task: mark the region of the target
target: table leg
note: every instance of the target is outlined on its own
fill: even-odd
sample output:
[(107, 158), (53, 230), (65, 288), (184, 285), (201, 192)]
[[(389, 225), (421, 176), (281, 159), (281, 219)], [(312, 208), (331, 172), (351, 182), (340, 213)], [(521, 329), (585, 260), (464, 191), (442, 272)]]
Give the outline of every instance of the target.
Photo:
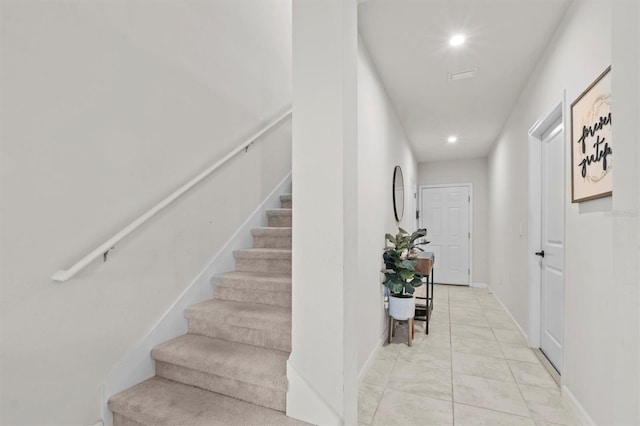
[(415, 336), (414, 325), (413, 319), (410, 319), (410, 324), (409, 322), (410, 330), (410, 335), (412, 340), (413, 340)]

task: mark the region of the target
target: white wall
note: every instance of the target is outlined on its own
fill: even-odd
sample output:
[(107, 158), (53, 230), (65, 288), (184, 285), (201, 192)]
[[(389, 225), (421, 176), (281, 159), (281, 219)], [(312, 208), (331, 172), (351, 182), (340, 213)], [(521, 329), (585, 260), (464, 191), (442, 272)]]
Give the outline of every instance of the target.
[[(571, 103), (610, 63), (611, 59), (611, 5), (606, 2), (593, 1), (589, 2), (577, 2), (569, 8), (557, 32), (531, 76), (489, 158), (490, 216), (490, 284), (509, 309), (524, 330), (528, 330), (527, 278), (527, 234), (520, 235), (520, 229), (527, 225), (527, 184), (528, 180), (527, 139), (528, 129), (560, 99), (565, 88), (567, 102)], [(578, 206), (586, 206), (600, 211), (595, 213), (576, 214), (577, 205), (566, 204), (567, 216), (566, 230), (567, 244), (567, 266), (572, 265), (572, 258), (586, 254), (572, 251), (576, 229), (592, 223), (590, 238), (605, 243), (610, 236), (606, 223), (602, 210), (610, 206), (610, 199), (602, 199)], [(579, 22), (597, 22), (601, 30), (597, 32), (587, 30), (587, 25)], [(587, 246), (574, 248), (583, 252), (591, 249)], [(567, 279), (571, 278), (574, 268), (569, 268)], [(599, 279), (609, 275), (605, 269)]]
[(489, 272), (488, 268), (489, 258), (488, 246), (489, 236), (489, 202), (488, 179), (488, 166), (487, 157), (479, 158), (451, 161), (427, 162), (418, 164), (418, 185), (425, 185), (467, 183), (471, 183), (473, 187), (473, 202), (472, 233), (473, 237), (472, 258), (472, 283), (489, 283)]
[(71, 264), (239, 143), (291, 103), (291, 7), (288, 1), (77, 2), (60, 0), (44, 2), (2, 1), (1, 222), (1, 389), (0, 424), (94, 424), (100, 416), (101, 386), (106, 375), (170, 305), (220, 247), (290, 169), (290, 126), (286, 126), (235, 160), (115, 248), (106, 263), (97, 262), (66, 283), (53, 283), (51, 273)]
[(615, 368), (604, 383), (607, 394), (615, 404), (613, 408), (607, 407), (602, 410), (605, 417), (613, 423), (629, 423), (640, 424), (640, 343), (640, 265), (637, 261), (637, 255), (640, 251), (640, 198), (638, 194), (640, 147), (638, 140), (640, 133), (640, 28), (640, 4), (635, 0), (614, 1), (612, 15), (612, 77), (612, 113), (616, 120), (613, 129), (614, 144), (620, 140), (614, 153), (616, 157), (613, 188), (613, 265), (612, 290), (605, 300), (610, 306), (608, 322), (617, 326), (607, 340), (610, 347), (608, 351), (603, 351)]
[[(386, 329), (386, 319), (383, 303), (383, 288), (381, 284), (382, 252), (385, 245), (385, 233), (395, 234), (399, 225), (407, 230), (415, 230), (415, 217), (411, 209), (411, 184), (417, 183), (417, 163), (403, 128), (367, 51), (363, 41), (360, 37), (358, 51), (358, 145), (359, 149), (358, 168), (358, 267), (360, 275), (358, 285), (359, 303), (353, 307), (357, 310), (360, 324), (358, 339), (358, 363), (361, 376)], [(403, 220), (399, 224), (395, 221), (392, 199), (392, 188), (393, 172), (396, 165), (400, 165), (403, 171), (405, 186), (405, 212)]]
[[(597, 424), (638, 424), (638, 318), (637, 271), (626, 271), (626, 282), (615, 279), (614, 258), (621, 252), (615, 239), (621, 228), (612, 209), (629, 195), (631, 183), (620, 184), (620, 179), (631, 170), (624, 161), (616, 162), (614, 192), (613, 197), (576, 204), (570, 202), (570, 164), (567, 159), (565, 183), (566, 198), (565, 229), (566, 246), (565, 259), (565, 334), (563, 384)], [(489, 157), (490, 225), (490, 285), (524, 330), (528, 330), (527, 271), (527, 234), (519, 235), (520, 228), (527, 223), (527, 130), (560, 99), (564, 89), (568, 105), (612, 62), (612, 1), (577, 1), (572, 4), (515, 106), (513, 112)], [(625, 129), (615, 141), (614, 154), (617, 159), (628, 151), (637, 159), (637, 152), (631, 146), (637, 143), (637, 133)], [(637, 94), (637, 73), (628, 80), (613, 87), (614, 111), (617, 100), (630, 88)], [(618, 46), (630, 56), (637, 49)], [(565, 128), (569, 128), (569, 110), (565, 110)], [(637, 111), (633, 123), (637, 132)], [(637, 213), (631, 221), (637, 226)], [(567, 158), (571, 155), (567, 139)], [(622, 121), (622, 113), (613, 120)], [(634, 26), (625, 26), (627, 33)]]
[(293, 205), (292, 314), (292, 350), (287, 369), (289, 388), (287, 396), (287, 415), (315, 424), (354, 424), (357, 420), (357, 375), (354, 346), (358, 325), (352, 318), (355, 304), (352, 282), (357, 280), (356, 261), (358, 254), (354, 249), (356, 241), (357, 159), (357, 21), (355, 0), (294, 0), (293, 6), (293, 196), (295, 200)]

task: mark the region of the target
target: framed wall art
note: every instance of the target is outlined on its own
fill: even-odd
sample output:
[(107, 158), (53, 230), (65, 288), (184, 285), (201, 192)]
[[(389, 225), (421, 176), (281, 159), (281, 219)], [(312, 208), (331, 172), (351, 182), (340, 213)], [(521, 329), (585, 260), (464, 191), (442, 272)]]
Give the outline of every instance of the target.
[(571, 105), (571, 113), (572, 203), (576, 203), (612, 195), (612, 175), (613, 171), (611, 97), (611, 67), (608, 67)]

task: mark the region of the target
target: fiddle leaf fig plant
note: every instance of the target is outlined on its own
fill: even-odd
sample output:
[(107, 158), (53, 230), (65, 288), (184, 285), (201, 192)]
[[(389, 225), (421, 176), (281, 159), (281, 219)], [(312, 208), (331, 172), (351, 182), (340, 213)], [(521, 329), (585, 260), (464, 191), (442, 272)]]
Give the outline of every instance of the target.
[(395, 236), (388, 234), (384, 237), (394, 246), (385, 248), (383, 255), (385, 267), (382, 271), (385, 277), (382, 284), (387, 287), (392, 295), (412, 295), (415, 289), (421, 285), (424, 275), (415, 270), (418, 262), (416, 250), (423, 251), (420, 246), (430, 243), (427, 241), (420, 241), (420, 239), (426, 236), (426, 229), (419, 229), (411, 234), (399, 227), (399, 232)]

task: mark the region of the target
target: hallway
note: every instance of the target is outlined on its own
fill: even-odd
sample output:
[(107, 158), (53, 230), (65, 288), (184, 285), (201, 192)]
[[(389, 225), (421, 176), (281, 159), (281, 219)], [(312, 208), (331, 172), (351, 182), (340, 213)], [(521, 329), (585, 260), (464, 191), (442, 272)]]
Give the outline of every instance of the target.
[(359, 397), (359, 423), (369, 425), (580, 425), (563, 400), (558, 386), (526, 343), (508, 314), (488, 289), (437, 285), (434, 292), (434, 308), (429, 335), (424, 334), (423, 322), (416, 322), (415, 340), (411, 348), (406, 345), (406, 328), (399, 327), (393, 343), (381, 348), (361, 387)]

